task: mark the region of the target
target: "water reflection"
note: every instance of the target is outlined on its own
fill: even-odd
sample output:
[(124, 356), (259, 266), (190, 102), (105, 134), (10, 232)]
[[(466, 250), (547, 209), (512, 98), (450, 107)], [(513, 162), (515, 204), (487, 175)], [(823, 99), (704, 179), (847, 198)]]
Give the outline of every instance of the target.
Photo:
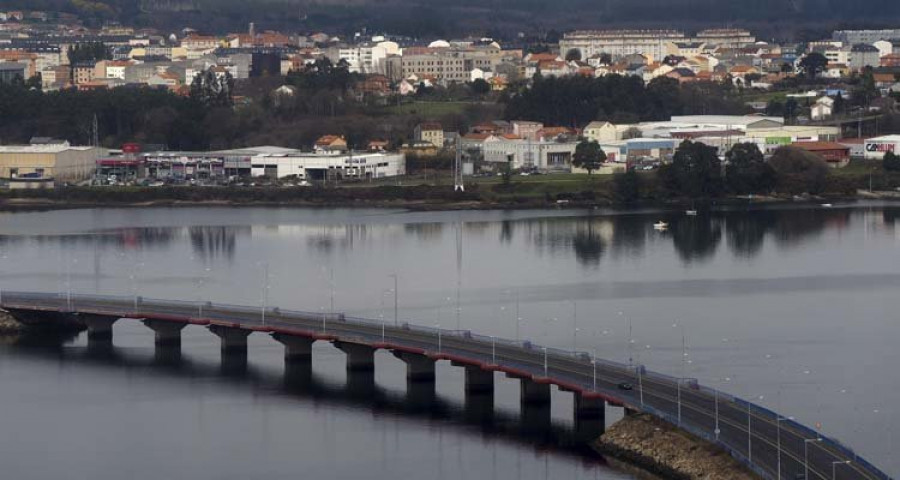
[(10, 345), (0, 346), (11, 354), (60, 364), (89, 365), (95, 368), (116, 369), (183, 379), (194, 385), (198, 379), (211, 379), (253, 390), (258, 397), (267, 395), (289, 397), (305, 402), (324, 403), (336, 406), (370, 411), (380, 416), (387, 415), (439, 422), (447, 426), (468, 429), (474, 426), (485, 435), (513, 444), (529, 447), (544, 452), (577, 458), (585, 465), (603, 466), (606, 462), (584, 442), (571, 427), (552, 422), (548, 410), (524, 409), (519, 415), (494, 407), (493, 395), (468, 395), (463, 403), (435, 395), (433, 384), (410, 383), (406, 393), (390, 390), (376, 384), (373, 372), (349, 372), (343, 385), (316, 374), (309, 362), (286, 363), (282, 374), (276, 370), (247, 364), (246, 356), (238, 355), (236, 359), (224, 354), (220, 363), (202, 360), (184, 353), (177, 347), (156, 348), (151, 356), (140, 350), (119, 348), (110, 344), (82, 347), (67, 346), (60, 342), (71, 338), (53, 338), (45, 335), (24, 337)]
[[(571, 254), (581, 266), (595, 268), (606, 259), (632, 258), (644, 255), (649, 242), (670, 241), (679, 258), (688, 265), (709, 260), (719, 251), (725, 237), (728, 252), (735, 257), (748, 259), (759, 255), (768, 241), (779, 248), (795, 248), (817, 238), (830, 229), (846, 229), (855, 221), (871, 222), (858, 209), (803, 208), (799, 209), (763, 209), (747, 211), (715, 211), (691, 218), (680, 213), (628, 214), (618, 212), (592, 213), (582, 216), (563, 216), (547, 214), (514, 218), (500, 218), (494, 221), (467, 221), (449, 218), (445, 221), (418, 221), (393, 223), (379, 219), (372, 222), (284, 225), (197, 225), (173, 227), (126, 228), (33, 235), (10, 234), (0, 235), (0, 247), (4, 254), (12, 249), (32, 246), (74, 249), (78, 247), (111, 248), (124, 252), (132, 250), (165, 250), (186, 237), (196, 257), (208, 263), (221, 259), (233, 262), (243, 240), (259, 236), (299, 237), (310, 250), (320, 253), (345, 252), (383, 242), (391, 243), (411, 240), (418, 244), (429, 245), (452, 241), (451, 237), (461, 230), (470, 240), (487, 241), (492, 235), (496, 243), (514, 248), (533, 247), (540, 253), (555, 256)], [(879, 209), (883, 225), (893, 226), (900, 213), (900, 208), (884, 207)], [(654, 232), (653, 223), (661, 219), (669, 224), (668, 231)]]

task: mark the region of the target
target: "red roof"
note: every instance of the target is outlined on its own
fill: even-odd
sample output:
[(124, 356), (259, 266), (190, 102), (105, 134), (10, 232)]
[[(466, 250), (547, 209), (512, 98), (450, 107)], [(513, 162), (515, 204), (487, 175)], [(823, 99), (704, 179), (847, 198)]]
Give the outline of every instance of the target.
[(808, 151), (815, 152), (823, 151), (842, 150), (849, 151), (850, 147), (839, 143), (823, 141), (812, 141), (808, 142), (795, 142), (791, 145)]

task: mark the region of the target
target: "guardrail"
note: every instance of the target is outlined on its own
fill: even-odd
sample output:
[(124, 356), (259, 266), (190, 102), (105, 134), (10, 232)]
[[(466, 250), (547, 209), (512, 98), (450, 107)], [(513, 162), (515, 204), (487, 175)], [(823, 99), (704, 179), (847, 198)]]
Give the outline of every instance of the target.
[[(580, 362), (595, 362), (599, 366), (644, 376), (648, 381), (652, 380), (676, 388), (683, 383), (682, 379), (656, 372), (647, 371), (643, 365), (628, 365), (610, 360), (597, 358), (586, 352), (577, 352), (537, 345), (528, 340), (517, 341), (500, 337), (475, 334), (468, 330), (451, 330), (412, 324), (404, 322), (397, 326), (383, 319), (378, 320), (335, 313), (292, 310), (283, 310), (276, 307), (252, 307), (208, 302), (154, 299), (135, 296), (114, 296), (71, 294), (50, 294), (30, 292), (0, 292), (0, 304), (7, 298), (20, 298), (35, 301), (56, 299), (61, 305), (49, 306), (64, 311), (77, 311), (78, 302), (107, 302), (132, 307), (134, 314), (151, 313), (154, 308), (197, 309), (198, 313), (218, 311), (262, 316), (264, 311), (271, 322), (287, 326), (291, 325), (280, 320), (285, 317), (316, 319), (344, 324), (379, 328), (393, 331), (402, 330), (431, 336), (437, 341), (439, 337), (460, 339), (480, 343), (484, 346), (495, 345), (543, 354), (553, 359)], [(784, 422), (793, 430), (810, 439), (818, 438), (823, 443), (859, 465), (879, 480), (893, 480), (888, 475), (835, 439), (823, 435), (795, 421), (782, 416), (762, 406), (700, 384), (692, 384), (690, 389), (727, 401), (747, 410), (749, 416), (755, 411), (758, 415), (767, 416), (779, 422)], [(642, 402), (630, 407), (652, 415), (722, 448), (738, 461), (763, 478), (772, 479), (776, 477), (760, 465), (754, 464), (739, 448), (704, 428), (679, 420), (676, 416)], [(619, 394), (604, 389), (599, 389), (613, 397)], [(505, 362), (507, 366), (517, 368), (521, 365)], [(593, 390), (593, 386), (580, 385), (587, 391)], [(500, 366), (504, 365), (501, 357)]]

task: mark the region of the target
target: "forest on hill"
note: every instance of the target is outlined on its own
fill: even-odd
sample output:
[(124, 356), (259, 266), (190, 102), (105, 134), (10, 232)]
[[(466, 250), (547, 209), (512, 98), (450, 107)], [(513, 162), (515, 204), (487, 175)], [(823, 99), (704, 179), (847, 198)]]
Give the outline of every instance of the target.
[(754, 29), (761, 38), (796, 35), (804, 30), (827, 31), (832, 28), (855, 27), (886, 27), (900, 20), (900, 3), (895, 0), (758, 0), (752, 2), (731, 0), (563, 0), (553, 2), (538, 0), (457, 0), (450, 2), (432, 0), (26, 0), (0, 0), (0, 9), (18, 9), (60, 11), (79, 14), (87, 23), (98, 25), (109, 21), (174, 30), (187, 26), (211, 32), (243, 30), (251, 20), (260, 27), (293, 31), (327, 30), (337, 33), (351, 33), (365, 28), (371, 31), (384, 31), (416, 37), (435, 37), (476, 33), (507, 39), (519, 32), (565, 31), (576, 28), (661, 27), (689, 30), (713, 27), (738, 26)]

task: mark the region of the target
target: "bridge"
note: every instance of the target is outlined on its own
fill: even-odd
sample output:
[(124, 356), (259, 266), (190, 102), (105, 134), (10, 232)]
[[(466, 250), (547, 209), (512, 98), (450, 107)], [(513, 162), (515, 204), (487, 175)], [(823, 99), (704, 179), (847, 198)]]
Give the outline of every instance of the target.
[(155, 332), (156, 348), (180, 348), (181, 332), (187, 325), (203, 325), (220, 338), (223, 359), (246, 361), (248, 335), (267, 334), (285, 346), (285, 362), (293, 369), (310, 367), (313, 342), (329, 342), (346, 354), (347, 370), (357, 378), (373, 374), (375, 350), (387, 350), (407, 365), (408, 388), (417, 392), (434, 391), (436, 361), (446, 361), (465, 370), (465, 396), (483, 398), (493, 394), (495, 371), (520, 381), (522, 411), (548, 419), (551, 385), (574, 395), (574, 431), (585, 442), (602, 435), (607, 408), (624, 408), (627, 415), (643, 411), (717, 445), (764, 479), (890, 480), (889, 476), (840, 443), (766, 408), (693, 382), (648, 371), (642, 366), (622, 364), (593, 357), (588, 353), (570, 352), (519, 341), (477, 335), (468, 331), (446, 330), (324, 313), (316, 313), (204, 303), (125, 297), (3, 291), (0, 307), (25, 325), (87, 328), (88, 344), (112, 344), (114, 323), (121, 320), (139, 321)]

